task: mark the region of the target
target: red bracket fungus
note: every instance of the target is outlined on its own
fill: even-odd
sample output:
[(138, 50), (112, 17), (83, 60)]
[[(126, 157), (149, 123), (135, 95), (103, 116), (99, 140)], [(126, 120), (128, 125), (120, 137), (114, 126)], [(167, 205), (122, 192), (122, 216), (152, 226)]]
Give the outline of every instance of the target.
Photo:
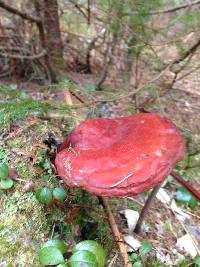
[(160, 184), (171, 171), (174, 164), (184, 156), (184, 142), (177, 128), (169, 119), (150, 113), (140, 113), (140, 114), (114, 119), (103, 118), (88, 120), (80, 124), (67, 138), (60, 146), (55, 162), (60, 177), (71, 187), (80, 187), (99, 196), (110, 196), (123, 197), (138, 194), (148, 190)]

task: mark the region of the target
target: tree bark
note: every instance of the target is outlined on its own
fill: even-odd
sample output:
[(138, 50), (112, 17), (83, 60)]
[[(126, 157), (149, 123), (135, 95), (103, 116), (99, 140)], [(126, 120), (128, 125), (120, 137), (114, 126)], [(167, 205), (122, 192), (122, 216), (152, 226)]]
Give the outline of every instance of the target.
[(49, 57), (50, 62), (54, 72), (56, 75), (57, 79), (58, 79), (65, 66), (63, 56), (63, 46), (60, 31), (59, 17), (58, 10), (58, 5), (57, 0), (45, 0), (43, 1), (44, 5), (44, 15), (43, 22), (45, 34), (47, 52)]

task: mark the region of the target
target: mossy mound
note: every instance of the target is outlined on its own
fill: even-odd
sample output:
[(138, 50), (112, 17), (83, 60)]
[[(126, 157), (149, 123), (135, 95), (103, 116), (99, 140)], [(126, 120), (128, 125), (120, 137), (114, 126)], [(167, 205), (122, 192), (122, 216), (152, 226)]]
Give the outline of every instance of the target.
[[(53, 125), (49, 123), (44, 125), (40, 123), (26, 129), (19, 135), (6, 141), (0, 139), (0, 161), (8, 163), (9, 167), (15, 168), (18, 174), (18, 178), (14, 183), (13, 188), (5, 191), (0, 189), (0, 266), (12, 266), (25, 267), (32, 266), (36, 267), (40, 265), (38, 261), (38, 251), (42, 243), (48, 239), (51, 233), (54, 224), (63, 220), (65, 215), (63, 211), (56, 207), (52, 209), (45, 206), (35, 198), (35, 193), (31, 191), (27, 192), (23, 192), (23, 187), (28, 183), (32, 183), (35, 189), (46, 185), (52, 189), (59, 183), (52, 171), (50, 163), (44, 143), (47, 132), (52, 132), (55, 128), (57, 136), (61, 136), (58, 129)], [(27, 125), (27, 121), (17, 125), (18, 129), (23, 129), (24, 125)], [(35, 163), (31, 157), (34, 157)]]
[(38, 202), (35, 198), (34, 194), (31, 192), (24, 193), (18, 192), (9, 193), (9, 194), (1, 192), (0, 194), (2, 201), (1, 205), (0, 226), (0, 257), (1, 261), (0, 263), (5, 265), (10, 263), (14, 266), (40, 266), (38, 262), (37, 255), (37, 251), (41, 244), (48, 236), (50, 229), (45, 215), (44, 208)]

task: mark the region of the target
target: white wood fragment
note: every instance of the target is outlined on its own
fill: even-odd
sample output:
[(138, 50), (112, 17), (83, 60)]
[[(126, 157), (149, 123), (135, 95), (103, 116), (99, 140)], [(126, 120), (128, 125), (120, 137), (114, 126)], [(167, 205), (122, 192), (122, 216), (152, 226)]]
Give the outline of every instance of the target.
[(124, 212), (125, 217), (127, 221), (129, 232), (130, 233), (132, 233), (134, 230), (137, 222), (139, 218), (139, 212), (131, 209), (126, 209)]
[(128, 245), (130, 248), (127, 250), (130, 252), (138, 250), (141, 246), (141, 242), (135, 238), (131, 235), (126, 235), (125, 237), (124, 235), (124, 240)]
[(185, 235), (177, 239), (177, 241), (176, 246), (180, 249), (185, 251), (186, 252), (193, 258), (198, 254), (196, 247), (190, 235), (188, 234)]

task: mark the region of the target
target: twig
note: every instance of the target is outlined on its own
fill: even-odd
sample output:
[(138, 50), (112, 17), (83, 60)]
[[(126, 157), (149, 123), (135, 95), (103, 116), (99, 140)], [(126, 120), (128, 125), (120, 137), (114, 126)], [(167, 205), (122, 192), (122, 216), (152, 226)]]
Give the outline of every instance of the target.
[(200, 192), (199, 192), (191, 185), (182, 178), (179, 174), (174, 171), (171, 171), (170, 175), (172, 175), (174, 179), (188, 190), (200, 203)]
[(34, 17), (26, 13), (24, 13), (17, 9), (11, 6), (6, 4), (6, 3), (3, 2), (5, 1), (0, 1), (0, 8), (2, 8), (11, 13), (15, 15), (17, 15), (26, 20), (28, 20), (32, 22), (38, 23), (42, 23), (41, 22), (40, 18), (36, 17)]
[(168, 64), (170, 65), (166, 65), (168, 66), (163, 70), (155, 77), (148, 82), (146, 84), (139, 87), (135, 90), (132, 92), (122, 96), (114, 98), (111, 100), (106, 101), (104, 102), (109, 102), (117, 100), (120, 100), (128, 97), (132, 97), (133, 96), (146, 87), (150, 84), (160, 79), (160, 77), (162, 77), (163, 76), (165, 72), (169, 70), (171, 66), (171, 64)]
[(27, 125), (25, 125), (25, 126), (18, 129), (18, 130), (11, 133), (7, 136), (3, 139), (5, 140), (9, 140), (15, 138), (15, 137), (23, 132), (29, 128), (38, 124), (39, 122), (39, 120), (34, 119), (27, 123)]
[(104, 67), (101, 73), (99, 78), (95, 84), (95, 85), (99, 90), (101, 87), (101, 86), (104, 82), (107, 76), (108, 72), (108, 70), (112, 62), (112, 57), (114, 53), (115, 48), (117, 43), (118, 38), (117, 34), (113, 34), (113, 38), (111, 43), (110, 45), (108, 44), (105, 56), (104, 65)]
[(90, 0), (88, 0), (87, 3), (87, 19), (88, 27), (90, 25), (91, 21), (91, 9), (90, 4), (91, 6)]
[(161, 186), (161, 184), (157, 185), (159, 186), (154, 187), (147, 200), (140, 214), (140, 216), (137, 222), (134, 232), (138, 234), (141, 232), (141, 228), (144, 220), (146, 217), (148, 211), (150, 207), (155, 196), (159, 190)]
[(129, 262), (127, 253), (125, 244), (120, 232), (115, 221), (115, 219), (112, 213), (111, 209), (109, 205), (108, 200), (106, 197), (100, 197), (102, 203), (104, 208), (107, 215), (110, 226), (111, 229), (114, 235), (115, 239), (116, 240), (119, 247), (121, 256), (123, 260), (124, 265), (122, 266), (130, 267), (133, 265)]
[(21, 55), (5, 53), (0, 52), (0, 55), (3, 57), (13, 58), (20, 59), (31, 59), (31, 60), (40, 58), (46, 55), (47, 53), (47, 52), (44, 48), (44, 50), (39, 53), (40, 54), (30, 55), (31, 56), (27, 55)]
[(136, 199), (132, 197), (127, 197), (127, 199), (128, 199), (138, 204), (138, 205), (143, 206), (144, 204)]
[(82, 9), (75, 1), (71, 0), (68, 1), (73, 4), (76, 9), (82, 14), (84, 18), (88, 21), (88, 17)]
[(176, 82), (180, 80), (181, 80), (189, 75), (200, 68), (200, 65), (197, 66), (191, 70), (184, 74), (178, 78), (177, 77)]
[[(149, 15), (156, 15), (165, 14), (172, 13), (179, 10), (194, 6), (195, 5), (196, 5), (200, 4), (200, 1), (198, 0), (196, 1), (195, 1), (181, 5), (176, 6), (173, 8), (166, 9), (162, 10), (152, 11), (148, 12)], [(134, 12), (124, 13), (124, 16), (138, 14), (137, 10), (136, 12)]]
[(174, 60), (171, 64), (171, 67), (174, 67), (172, 66), (181, 62), (185, 59), (190, 55), (195, 53), (195, 52), (198, 48), (200, 45), (200, 36), (195, 43), (187, 50), (178, 58)]
[(159, 11), (150, 12), (150, 14), (154, 15), (161, 14), (165, 14), (174, 12), (179, 10), (182, 9), (194, 6), (195, 5), (196, 5), (200, 4), (200, 1), (198, 0), (193, 2), (192, 2), (177, 6), (173, 8), (164, 10), (157, 10)]
[(108, 267), (112, 267), (115, 266), (115, 263), (118, 256), (118, 254), (116, 253), (110, 262), (108, 266)]

